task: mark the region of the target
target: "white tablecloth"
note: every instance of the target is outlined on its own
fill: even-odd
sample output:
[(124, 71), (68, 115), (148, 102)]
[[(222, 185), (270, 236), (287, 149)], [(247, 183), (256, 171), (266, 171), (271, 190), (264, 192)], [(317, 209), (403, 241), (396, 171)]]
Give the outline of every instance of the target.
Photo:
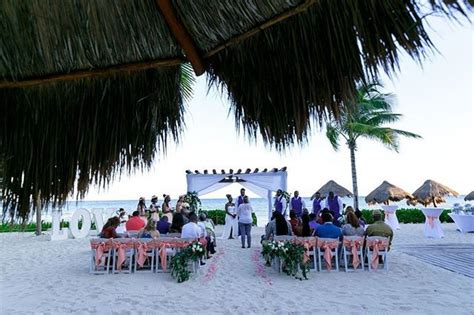
[(442, 238), (445, 236), (444, 235), (439, 218), (440, 214), (442, 213), (444, 209), (436, 208), (423, 208), (425, 209), (421, 209), (425, 216), (424, 233), (426, 237), (431, 238)]
[(399, 222), (396, 215), (396, 211), (398, 207), (397, 205), (383, 205), (380, 207), (384, 210), (385, 216), (385, 223), (389, 225), (393, 230), (397, 229), (401, 229), (400, 228)]
[(453, 219), (457, 226), (460, 231), (464, 233), (470, 232), (474, 232), (474, 215), (458, 214), (450, 213), (449, 216)]

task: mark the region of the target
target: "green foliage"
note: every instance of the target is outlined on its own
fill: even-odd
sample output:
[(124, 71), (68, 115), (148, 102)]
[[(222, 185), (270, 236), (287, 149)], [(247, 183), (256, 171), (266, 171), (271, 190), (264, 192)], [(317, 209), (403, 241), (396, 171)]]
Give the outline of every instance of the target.
[(302, 280), (302, 278), (298, 276), (299, 271), (303, 272), (302, 273), (302, 277), (307, 280), (307, 273), (309, 269), (307, 263), (304, 263), (303, 256), (305, 249), (303, 245), (297, 244), (290, 242), (284, 242), (270, 241), (262, 244), (262, 254), (267, 260), (271, 259), (278, 258), (282, 261), (283, 265), (283, 270), (287, 275), (292, 276), (298, 279)]
[[(23, 224), (25, 225), (21, 224), (13, 223), (15, 224), (5, 223), (1, 223), (0, 226), (0, 233), (13, 232), (32, 232), (36, 231), (36, 223), (31, 222), (33, 223)], [(47, 231), (47, 230), (52, 228), (52, 223), (50, 222), (46, 222), (42, 221), (42, 231)], [(68, 221), (61, 220), (60, 224), (61, 228), (69, 228), (70, 224)], [(91, 230), (96, 229), (96, 226), (94, 221), (91, 225)], [(78, 223), (78, 226), (80, 230), (82, 227), (82, 221), (81, 219)]]
[(188, 192), (184, 198), (184, 201), (189, 204), (189, 208), (191, 212), (192, 211), (198, 212), (201, 208), (201, 202), (198, 196), (197, 192), (193, 191), (194, 192)]
[[(425, 217), (422, 211), (418, 209), (401, 208), (396, 211), (397, 218), (400, 223), (425, 223)], [(372, 210), (365, 209), (361, 211), (363, 219), (369, 224), (373, 224), (372, 214)], [(444, 210), (440, 216), (440, 221), (443, 223), (451, 223), (454, 221), (448, 215), (452, 210)], [(382, 215), (384, 215), (384, 213), (381, 209)]]
[(180, 283), (188, 280), (190, 276), (189, 267), (189, 263), (200, 259), (204, 256), (205, 252), (205, 248), (202, 244), (198, 242), (194, 242), (175, 255), (173, 257), (171, 261), (171, 276), (176, 279), (178, 283)]
[[(211, 218), (216, 225), (225, 225), (225, 217), (226, 215), (225, 210), (220, 209), (217, 209), (213, 210), (203, 210), (200, 212), (206, 213), (209, 218)], [(253, 223), (254, 226), (257, 226), (257, 218), (255, 214), (256, 213), (252, 213)]]

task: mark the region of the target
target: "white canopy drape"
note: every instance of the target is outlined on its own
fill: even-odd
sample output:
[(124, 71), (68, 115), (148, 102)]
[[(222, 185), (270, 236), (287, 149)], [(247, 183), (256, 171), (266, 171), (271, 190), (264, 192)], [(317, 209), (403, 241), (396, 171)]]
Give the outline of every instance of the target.
[[(268, 215), (270, 220), (272, 209), (272, 192), (281, 189), (285, 191), (287, 190), (287, 171), (278, 171), (274, 172), (269, 172), (246, 173), (234, 174), (229, 173), (223, 174), (187, 174), (187, 191), (191, 192), (195, 191), (199, 195), (204, 195), (220, 189), (235, 182), (240, 184), (268, 201)], [(234, 179), (238, 178), (238, 181), (231, 181), (230, 178)], [(223, 180), (227, 180), (224, 183)]]

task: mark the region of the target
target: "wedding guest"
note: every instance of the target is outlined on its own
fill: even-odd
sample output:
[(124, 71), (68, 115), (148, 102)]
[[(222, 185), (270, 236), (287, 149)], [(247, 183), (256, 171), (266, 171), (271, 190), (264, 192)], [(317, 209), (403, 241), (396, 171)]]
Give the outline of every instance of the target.
[(232, 196), (228, 193), (226, 196), (227, 200), (227, 202), (225, 205), (225, 210), (226, 214), (225, 219), (225, 225), (223, 230), (222, 239), (232, 239), (237, 237), (237, 229), (238, 224), (236, 216), (236, 211), (235, 204), (234, 204)]
[(154, 194), (151, 198), (151, 203), (149, 207), (150, 215), (151, 219), (155, 222), (159, 221), (159, 217), (158, 213), (160, 208), (158, 204), (158, 197), (155, 195)]
[(328, 212), (323, 212), (321, 215), (324, 224), (323, 224), (317, 228), (316, 232), (316, 236), (320, 237), (321, 238), (339, 238), (341, 235), (341, 229), (335, 225), (333, 223), (333, 219), (332, 215)]
[(102, 238), (116, 238), (121, 237), (116, 233), (116, 229), (120, 224), (120, 218), (115, 216), (108, 219), (108, 220), (103, 227), (101, 233), (98, 235)]
[(319, 225), (316, 220), (317, 218), (316, 214), (315, 213), (311, 213), (310, 215), (309, 213), (309, 225), (312, 230), (313, 230), (313, 235), (317, 228)]
[(213, 254), (215, 253), (214, 244), (214, 240), (208, 232), (206, 225), (206, 221), (207, 217), (203, 212), (199, 216), (199, 222), (197, 223), (200, 228), (202, 229), (204, 237), (205, 237), (207, 242), (206, 249), (208, 254), (207, 257), (209, 260), (210, 256), (209, 254)]
[(371, 236), (378, 236), (385, 237), (389, 238), (389, 250), (391, 245), (393, 237), (393, 232), (392, 228), (383, 221), (381, 212), (378, 210), (374, 210), (372, 214), (372, 215), (374, 222), (373, 224), (369, 225), (365, 231), (365, 235), (370, 237)]
[(283, 195), (283, 191), (280, 189), (278, 189), (276, 193), (274, 204), (275, 211), (281, 212), (280, 213), (284, 216), (286, 216), (287, 202), (286, 198)]
[(342, 235), (349, 236), (363, 236), (365, 231), (364, 230), (364, 229), (360, 224), (359, 220), (355, 214), (354, 211), (348, 211), (346, 215), (346, 219), (347, 223), (342, 227)]
[(360, 223), (362, 227), (365, 227), (366, 223), (365, 219), (362, 216), (362, 212), (357, 208), (356, 207), (355, 213), (358, 218)]
[(172, 233), (181, 233), (184, 225), (184, 217), (182, 213), (174, 213), (171, 225), (169, 229), (169, 232)]
[(164, 200), (164, 201), (162, 205), (162, 215), (164, 215), (168, 217), (168, 221), (171, 222), (172, 222), (173, 218), (173, 214), (171, 206), (171, 198), (170, 196), (165, 194), (164, 196), (163, 194)]
[[(198, 226), (197, 221), (197, 216), (194, 211), (189, 214), (189, 222), (182, 227), (181, 238), (190, 238), (198, 240), (199, 238), (203, 237), (202, 231), (201, 227)], [(205, 264), (201, 259), (200, 263), (201, 265), (205, 265)]]
[(331, 212), (335, 223), (338, 222), (341, 212), (342, 209), (343, 211), (342, 205), (342, 201), (340, 197), (336, 195), (331, 191), (326, 199), (326, 200), (325, 208), (328, 208)]
[(138, 210), (132, 213), (132, 217), (126, 222), (126, 226), (125, 226), (127, 231), (138, 231), (142, 229), (146, 224), (144, 220), (140, 217), (139, 212)]
[(312, 213), (316, 214), (317, 215), (322, 208), (323, 206), (323, 202), (324, 198), (321, 198), (321, 196), (319, 192), (316, 192), (315, 197), (313, 200), (312, 209)]
[[(272, 219), (269, 223), (266, 229), (265, 239), (268, 240), (273, 239), (274, 236), (287, 235), (293, 235), (291, 223), (287, 221), (281, 213), (277, 211), (274, 211), (272, 218)], [(291, 211), (290, 214), (291, 216)]]
[(246, 196), (245, 192), (246, 192), (245, 188), (242, 188), (240, 191), (240, 195), (238, 197), (235, 202), (235, 207), (237, 208), (242, 204), (244, 203), (244, 197)]
[(166, 216), (162, 216), (158, 222), (156, 227), (160, 234), (168, 234), (169, 232), (170, 227), (170, 223), (168, 221), (168, 217)]
[(160, 237), (160, 232), (156, 230), (156, 225), (154, 221), (150, 219), (144, 228), (140, 230), (140, 231), (138, 234), (138, 238), (156, 238)]
[(243, 197), (243, 203), (238, 207), (237, 212), (239, 227), (241, 234), (241, 240), (242, 248), (245, 248), (245, 238), (247, 238), (247, 248), (251, 248), (251, 229), (253, 220), (252, 217), (253, 210), (249, 202), (248, 196)]
[(145, 212), (147, 209), (145, 202), (145, 198), (144, 197), (140, 197), (137, 205), (137, 209), (136, 209), (139, 213), (140, 216), (145, 216), (146, 213)]
[(119, 218), (121, 223), (125, 223), (127, 221), (125, 217), (126, 216), (126, 212), (124, 208), (120, 208), (117, 212)]
[[(300, 221), (297, 217), (295, 212), (292, 210), (291, 210), (289, 215), (290, 217), (289, 223), (291, 227), (292, 233), (298, 236), (300, 236), (301, 232), (300, 225)], [(276, 210), (275, 212), (277, 212)]]
[(303, 237), (308, 237), (313, 235), (314, 231), (315, 230), (312, 230), (309, 224), (310, 221), (309, 216), (308, 214), (303, 214), (302, 218), (301, 219), (301, 226), (302, 224), (301, 235)]
[(299, 195), (299, 191), (295, 191), (294, 194), (295, 195), (291, 198), (290, 207), (290, 213), (292, 209), (293, 210), (298, 218), (300, 218), (303, 214), (303, 208), (307, 207), (306, 206), (304, 201)]
[(185, 196), (184, 195), (180, 195), (176, 204), (176, 206), (175, 210), (177, 213), (181, 213), (182, 211), (185, 207), (185, 199), (184, 201)]

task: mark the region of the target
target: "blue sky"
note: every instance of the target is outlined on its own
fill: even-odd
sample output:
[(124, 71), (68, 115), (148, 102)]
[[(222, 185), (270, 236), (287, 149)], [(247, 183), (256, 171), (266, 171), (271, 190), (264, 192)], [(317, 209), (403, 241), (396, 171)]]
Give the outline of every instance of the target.
[[(412, 192), (427, 179), (434, 179), (464, 194), (474, 190), (474, 174), (472, 163), (474, 157), (473, 46), (474, 34), (469, 24), (462, 26), (432, 17), (430, 33), (439, 53), (430, 55), (424, 62), (422, 67), (404, 55), (397, 76), (392, 78), (382, 77), (386, 91), (394, 93), (397, 97), (397, 104), (393, 111), (403, 114), (401, 121), (391, 126), (423, 135), (423, 139), (401, 139), (399, 153), (388, 150), (382, 145), (368, 140), (359, 140), (358, 145), (359, 149), (356, 153), (359, 189), (360, 195), (365, 195), (385, 180)], [(186, 116), (186, 129), (179, 144), (170, 144), (166, 155), (159, 157), (151, 171), (116, 178), (107, 190), (91, 188), (86, 200), (135, 199), (142, 196), (169, 194), (173, 197), (186, 192), (185, 170), (256, 168), (288, 167), (288, 191), (299, 190), (303, 196), (308, 196), (331, 178), (352, 190), (349, 151), (343, 146), (335, 153), (325, 137), (324, 130), (315, 130), (306, 145), (293, 147), (282, 153), (264, 146), (261, 140), (250, 141), (236, 130), (233, 115), (229, 111), (229, 105), (225, 97), (213, 89), (208, 93), (204, 76), (197, 79), (194, 98), (188, 105)], [(210, 198), (221, 198), (228, 192), (236, 194), (240, 186), (232, 184), (229, 188), (204, 196)]]

